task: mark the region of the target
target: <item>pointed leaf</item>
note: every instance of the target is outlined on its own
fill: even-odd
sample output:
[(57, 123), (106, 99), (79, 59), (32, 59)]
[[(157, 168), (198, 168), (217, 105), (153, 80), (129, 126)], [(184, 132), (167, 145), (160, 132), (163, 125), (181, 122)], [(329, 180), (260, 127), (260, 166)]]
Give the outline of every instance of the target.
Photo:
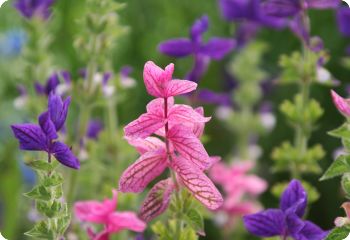
[(150, 221), (161, 214), (168, 208), (171, 198), (171, 193), (172, 193), (174, 189), (174, 185), (171, 179), (167, 179), (159, 182), (150, 190), (143, 203), (140, 212), (140, 218), (145, 221), (148, 222)]
[(220, 207), (223, 203), (223, 199), (220, 193), (212, 182), (201, 170), (186, 159), (179, 156), (173, 156), (172, 161), (172, 167), (177, 174), (179, 178), (184, 185), (194, 196), (198, 200), (209, 209), (214, 210)]
[(338, 128), (328, 132), (329, 135), (340, 138), (344, 138), (349, 139), (350, 137), (350, 127), (348, 123), (344, 123), (341, 127)]
[(45, 187), (41, 186), (36, 186), (38, 187), (33, 188), (30, 192), (24, 193), (25, 196), (32, 199), (36, 200), (49, 201), (51, 198), (52, 197), (51, 194)]
[(166, 121), (165, 119), (154, 114), (146, 113), (144, 114), (143, 114), (137, 119), (127, 125), (124, 129), (125, 136), (129, 138), (145, 138), (149, 136), (154, 133), (165, 125)]
[(205, 236), (204, 225), (204, 221), (202, 215), (195, 209), (190, 209), (186, 214), (186, 220), (189, 225), (200, 235), (203, 236)]
[(133, 192), (137, 193), (142, 192), (147, 185), (155, 178), (161, 174), (165, 169), (167, 165), (166, 157), (164, 149), (160, 149), (160, 150), (152, 152), (148, 152), (144, 154), (133, 164), (126, 169), (123, 173), (120, 179), (119, 184), (119, 190), (123, 192)]
[(197, 86), (197, 84), (191, 81), (185, 80), (173, 80), (169, 82), (167, 86), (166, 93), (165, 97), (168, 97), (180, 95), (192, 92), (192, 91), (196, 90)]
[(345, 173), (350, 172), (350, 156), (341, 155), (336, 159), (326, 171), (320, 180), (322, 181), (323, 180), (329, 179), (334, 177), (339, 176)]
[(192, 129), (187, 128), (181, 125), (176, 125), (170, 129), (168, 133), (168, 138), (176, 151), (194, 164), (201, 170), (207, 169), (211, 164), (211, 160), (209, 156), (204, 147), (198, 138), (193, 134)]

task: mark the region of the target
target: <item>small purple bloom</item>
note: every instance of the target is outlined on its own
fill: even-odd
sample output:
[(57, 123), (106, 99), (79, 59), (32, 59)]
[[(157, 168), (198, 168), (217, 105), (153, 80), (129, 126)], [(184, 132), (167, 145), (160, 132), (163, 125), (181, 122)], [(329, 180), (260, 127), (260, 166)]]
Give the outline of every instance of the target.
[(57, 90), (62, 83), (60, 81), (60, 77), (62, 77), (64, 81), (63, 85), (70, 86), (71, 84), (71, 77), (69, 72), (65, 71), (60, 71), (62, 72), (56, 72), (54, 73), (49, 77), (44, 85), (38, 82), (35, 82), (34, 86), (37, 93), (36, 94), (50, 96), (48, 95), (52, 92), (56, 93)]
[(14, 3), (14, 7), (19, 11), (22, 16), (26, 18), (31, 19), (34, 17), (37, 17), (46, 20), (50, 17), (51, 13), (50, 7), (54, 4), (54, 0), (18, 0)]
[(51, 154), (61, 163), (66, 166), (76, 169), (80, 167), (79, 160), (74, 155), (69, 147), (63, 143), (58, 141), (58, 132), (63, 126), (66, 119), (68, 109), (70, 102), (70, 98), (68, 98), (64, 101), (62, 101), (61, 97), (52, 93), (51, 92), (49, 99), (48, 110), (40, 115), (38, 119), (39, 124), (26, 123), (22, 124), (15, 124), (11, 126), (13, 132), (15, 136), (19, 141), (20, 145), (20, 149), (31, 151), (44, 151), (48, 153), (50, 160)]
[(198, 99), (202, 101), (202, 102), (214, 104), (221, 106), (232, 106), (232, 103), (231, 98), (229, 93), (216, 93), (210, 90), (206, 89), (203, 89), (198, 91)]
[(129, 66), (123, 66), (120, 71), (120, 83), (122, 87), (127, 88), (131, 88), (135, 86), (136, 84), (136, 80), (130, 77), (131, 72), (132, 74), (133, 68)]
[(196, 20), (191, 29), (190, 34), (190, 38), (182, 38), (172, 39), (164, 42), (159, 45), (158, 48), (161, 53), (174, 57), (185, 57), (190, 55), (194, 55), (195, 61), (194, 66), (191, 72), (187, 75), (187, 79), (196, 82), (198, 82), (206, 70), (211, 59), (216, 60), (220, 60), (232, 50), (236, 45), (235, 40), (231, 39), (215, 37), (211, 38), (208, 42), (204, 43), (202, 39), (202, 35), (208, 30), (209, 22), (207, 15), (200, 18), (201, 19)]
[(338, 25), (341, 33), (345, 36), (350, 37), (350, 8), (346, 7), (343, 7), (338, 10), (337, 15)]
[(303, 240), (307, 239), (312, 240), (323, 240), (329, 232), (323, 230), (311, 222), (303, 220), (302, 217), (304, 215), (307, 204), (307, 195), (299, 180), (292, 180), (282, 195), (279, 209), (270, 209), (254, 214), (244, 216), (244, 225), (249, 232), (260, 237), (268, 237), (279, 236), (284, 239), (291, 237), (296, 240)]
[(86, 136), (91, 139), (95, 140), (99, 139), (98, 138), (99, 133), (103, 130), (103, 125), (101, 121), (97, 120), (90, 120), (89, 123)]

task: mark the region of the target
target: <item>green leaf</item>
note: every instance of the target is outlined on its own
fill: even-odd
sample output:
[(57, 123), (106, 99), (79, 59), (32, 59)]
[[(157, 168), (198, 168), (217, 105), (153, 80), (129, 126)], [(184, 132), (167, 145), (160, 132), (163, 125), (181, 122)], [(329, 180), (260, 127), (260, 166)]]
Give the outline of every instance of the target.
[(40, 221), (42, 222), (37, 223), (31, 230), (25, 233), (24, 234), (35, 239), (41, 239), (50, 240), (54, 240), (54, 236), (53, 232), (49, 229), (48, 223), (44, 221)]
[(51, 194), (45, 187), (41, 186), (38, 186), (34, 188), (29, 192), (28, 193), (24, 193), (25, 196), (32, 199), (36, 200), (49, 201), (51, 198)]
[(347, 198), (350, 198), (350, 174), (348, 173), (347, 173), (343, 175), (341, 182), (341, 184)]
[(190, 209), (186, 214), (186, 221), (199, 235), (204, 236), (205, 236), (204, 226), (204, 222), (203, 218), (199, 212), (195, 209)]
[(336, 228), (332, 230), (325, 240), (343, 240), (349, 235), (350, 231), (349, 227), (339, 227), (341, 228)]
[(36, 170), (41, 171), (46, 171), (46, 172), (54, 170), (54, 169), (57, 165), (53, 163), (48, 163), (47, 161), (37, 160), (38, 161), (34, 161), (27, 163), (27, 165)]
[(338, 176), (339, 176), (345, 173), (350, 172), (350, 156), (341, 155), (336, 159), (326, 171), (324, 175), (322, 176), (320, 180), (322, 181), (328, 179)]
[(349, 125), (348, 123), (344, 123), (343, 125), (338, 128), (328, 132), (329, 135), (339, 138), (350, 138), (350, 130)]
[(50, 176), (46, 176), (42, 181), (42, 185), (46, 187), (53, 187), (59, 185), (63, 183), (63, 179), (62, 175), (58, 173), (55, 173)]
[(67, 216), (63, 216), (57, 219), (57, 225), (58, 227), (57, 232), (61, 234), (62, 235), (64, 234), (66, 230), (69, 226), (71, 217), (69, 216), (71, 215), (65, 215)]

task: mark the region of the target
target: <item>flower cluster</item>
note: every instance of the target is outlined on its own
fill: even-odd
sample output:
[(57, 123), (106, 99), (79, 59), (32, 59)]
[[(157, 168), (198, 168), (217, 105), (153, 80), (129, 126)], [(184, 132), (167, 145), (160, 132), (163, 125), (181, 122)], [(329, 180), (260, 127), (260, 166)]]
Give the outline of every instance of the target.
[(51, 12), (50, 8), (53, 4), (55, 0), (17, 0), (14, 4), (15, 8), (19, 11), (22, 16), (28, 19), (32, 19), (34, 17), (40, 18), (45, 20), (49, 18), (51, 14)]
[(58, 132), (64, 127), (70, 103), (70, 96), (63, 101), (61, 97), (52, 93), (51, 93), (48, 100), (48, 110), (41, 114), (38, 119), (39, 124), (26, 123), (22, 124), (13, 124), (11, 127), (15, 136), (19, 141), (21, 150), (36, 151), (42, 151), (47, 152), (49, 161), (50, 163), (52, 154), (61, 164), (71, 168), (78, 169), (80, 166), (79, 160), (74, 155), (69, 147), (60, 141), (57, 141), (58, 137)]
[(231, 167), (227, 167), (224, 163), (217, 163), (211, 168), (210, 172), (210, 176), (213, 181), (218, 184), (221, 185), (226, 194), (224, 203), (220, 209), (218, 209), (222, 211), (227, 214), (230, 218), (228, 223), (234, 224), (234, 217), (240, 217), (244, 215), (253, 213), (259, 210), (260, 208), (259, 204), (254, 200), (258, 195), (265, 191), (267, 187), (267, 183), (262, 179), (252, 174), (247, 173), (255, 166), (254, 162), (250, 161), (245, 161), (243, 162), (238, 162), (234, 163)]
[(279, 209), (270, 209), (254, 214), (244, 216), (244, 224), (248, 231), (253, 234), (260, 237), (268, 237), (279, 236), (283, 239), (290, 237), (296, 240), (312, 239), (317, 240), (323, 239), (327, 236), (328, 232), (324, 231), (312, 222), (302, 219), (307, 206), (307, 195), (301, 183), (297, 180), (292, 180), (282, 195)]
[[(125, 137), (131, 145), (135, 147), (142, 156), (122, 174), (119, 184), (119, 190), (123, 192), (133, 192), (137, 193), (143, 191), (148, 184), (154, 179), (163, 173), (166, 168), (168, 168), (175, 173), (177, 178), (158, 183), (153, 190), (155, 192), (160, 188), (165, 189), (166, 195), (169, 196), (173, 189), (172, 185), (183, 185), (203, 204), (210, 209), (217, 209), (223, 202), (221, 195), (209, 178), (202, 172), (211, 166), (213, 162), (217, 161), (217, 157), (210, 157), (204, 148), (198, 137), (202, 135), (205, 123), (210, 119), (203, 116), (203, 108), (193, 109), (186, 105), (174, 104), (174, 96), (188, 93), (196, 89), (197, 84), (191, 81), (183, 80), (172, 80), (172, 76), (174, 69), (174, 64), (168, 65), (164, 70), (160, 68), (152, 62), (146, 62), (144, 70), (144, 82), (148, 93), (156, 98), (147, 105), (147, 113), (143, 114), (137, 119), (130, 123), (125, 128)], [(166, 200), (156, 215), (165, 210), (167, 201)], [(152, 189), (148, 197), (152, 198)], [(147, 205), (142, 208), (147, 210)], [(159, 137), (164, 138), (163, 142)], [(163, 199), (169, 199), (168, 196)], [(147, 217), (149, 219), (155, 216)]]
[(84, 222), (95, 223), (104, 225), (104, 229), (100, 233), (96, 233), (90, 228), (87, 229), (88, 234), (92, 240), (108, 240), (110, 235), (118, 232), (122, 230), (128, 229), (137, 232), (142, 232), (146, 229), (146, 224), (138, 218), (134, 212), (115, 212), (117, 204), (117, 196), (118, 194), (116, 190), (113, 190), (113, 199), (106, 199), (102, 202), (95, 201), (95, 200), (76, 202), (74, 206), (74, 210), (76, 217), (80, 220)]

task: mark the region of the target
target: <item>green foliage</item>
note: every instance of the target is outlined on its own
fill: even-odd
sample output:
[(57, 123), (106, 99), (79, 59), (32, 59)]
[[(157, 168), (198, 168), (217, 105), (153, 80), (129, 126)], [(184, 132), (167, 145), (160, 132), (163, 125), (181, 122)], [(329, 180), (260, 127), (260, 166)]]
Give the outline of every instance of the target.
[(340, 155), (331, 165), (324, 174), (321, 179), (322, 180), (330, 179), (331, 178), (342, 175), (348, 172), (350, 172), (350, 156)]
[(345, 193), (346, 198), (350, 199), (350, 173), (346, 173), (342, 176), (341, 185)]
[(350, 228), (347, 226), (343, 226), (345, 227), (341, 227), (333, 229), (329, 234), (325, 240), (344, 240), (350, 233)]
[(323, 115), (324, 111), (316, 100), (310, 100), (307, 104), (303, 103), (303, 100), (301, 94), (297, 94), (294, 99), (294, 102), (288, 101), (290, 100), (286, 100), (280, 105), (280, 110), (287, 118), (293, 125), (301, 125), (301, 124), (305, 126), (305, 131), (309, 130), (313, 130), (311, 128), (312, 124), (316, 123), (319, 118)]
[(35, 161), (28, 164), (38, 172), (38, 184), (30, 192), (23, 194), (29, 198), (35, 200), (37, 210), (45, 219), (38, 223), (30, 230), (24, 234), (35, 239), (50, 239), (54, 240), (63, 235), (70, 222), (70, 215), (68, 212), (68, 207), (66, 203), (62, 202), (61, 198), (63, 194), (62, 183), (63, 185), (63, 178), (61, 174), (55, 171), (56, 164), (50, 163), (43, 161)]
[(272, 154), (272, 158), (275, 162), (273, 170), (278, 171), (296, 171), (302, 173), (314, 173), (316, 174), (321, 172), (321, 169), (317, 162), (324, 157), (325, 153), (321, 145), (319, 144), (309, 148), (304, 154), (300, 154), (299, 149), (291, 144), (290, 142), (285, 142), (279, 147), (275, 148)]
[(348, 123), (344, 123), (343, 125), (338, 128), (328, 132), (331, 136), (343, 139), (346, 141), (347, 139), (349, 142), (350, 138), (350, 125)]
[(171, 220), (165, 225), (163, 222), (159, 221), (152, 225), (151, 227), (152, 231), (156, 234), (158, 238), (156, 239), (161, 240), (171, 240), (175, 239), (188, 240), (197, 240), (198, 238), (196, 234), (195, 230), (188, 226), (187, 225), (180, 230), (182, 231), (178, 231), (178, 227), (181, 222), (177, 220)]

